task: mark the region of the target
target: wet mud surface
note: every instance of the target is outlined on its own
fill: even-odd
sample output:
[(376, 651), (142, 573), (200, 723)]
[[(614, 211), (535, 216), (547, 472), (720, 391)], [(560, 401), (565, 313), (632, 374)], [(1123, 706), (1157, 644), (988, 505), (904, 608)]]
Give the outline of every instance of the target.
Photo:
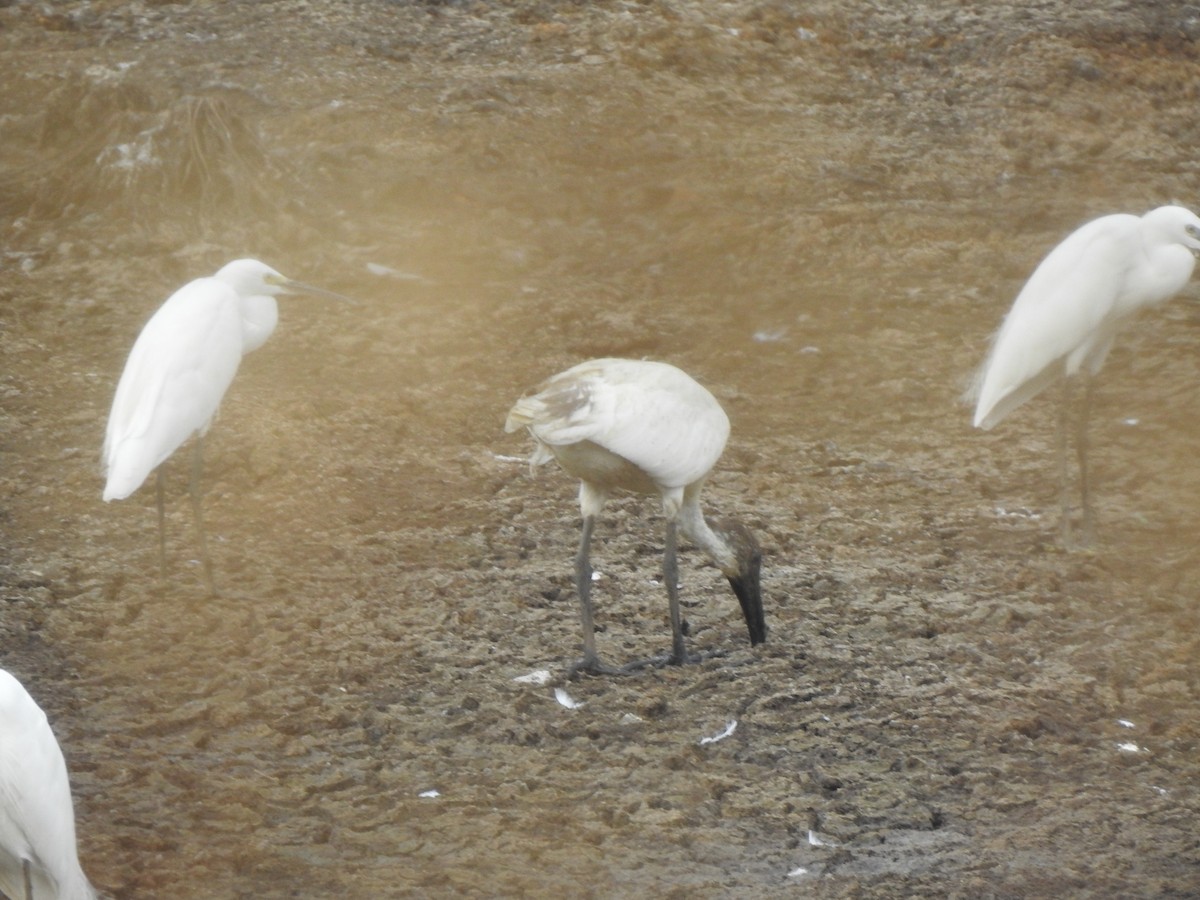
[[(1173, 202), (1199, 206), (1198, 10), (1177, 4), (752, 3), (0, 3), (0, 267), (2, 582), (0, 657), (47, 710), (72, 769), (84, 869), (112, 897), (662, 896), (666, 897), (1193, 896), (1200, 890), (1197, 479), (1197, 290), (1137, 320), (1118, 341), (1100, 383), (1092, 425), (1099, 537), (1089, 553), (1059, 547), (1053, 394), (1034, 401), (990, 434), (973, 431), (960, 395), (1022, 282), (1049, 247), (1088, 217)], [(729, 412), (734, 433), (705, 493), (710, 510), (743, 518), (762, 540), (769, 642), (752, 650), (725, 579), (692, 548), (680, 560), (689, 641), (706, 661), (619, 678), (565, 678), (580, 643), (571, 567), (579, 531), (575, 484), (551, 466), (531, 477), (526, 439), (501, 430), (510, 402), (542, 378), (592, 356), (669, 360), (709, 386)], [(153, 487), (104, 505), (98, 459), (108, 407), (126, 355), (146, 317), (180, 284), (246, 254), (360, 302), (284, 299), (275, 336), (245, 360), (205, 444), (205, 508), (220, 597), (206, 597), (187, 496), (188, 454), (167, 462), (169, 581), (159, 583)], [(600, 652), (616, 662), (664, 652), (671, 641), (661, 580), (662, 518), (652, 500), (614, 501), (593, 545)], [(544, 686), (514, 680), (546, 668)]]

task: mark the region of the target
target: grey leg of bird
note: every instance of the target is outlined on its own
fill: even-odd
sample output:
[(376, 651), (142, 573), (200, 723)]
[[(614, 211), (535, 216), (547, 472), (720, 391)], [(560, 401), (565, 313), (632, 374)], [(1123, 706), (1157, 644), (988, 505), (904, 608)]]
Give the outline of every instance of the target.
[(577, 591), (581, 609), (581, 619), (583, 638), (584, 657), (583, 661), (586, 666), (598, 662), (594, 633), (594, 614), (591, 596), (591, 587), (592, 569), (590, 565), (590, 544), (596, 518), (589, 516), (583, 519), (580, 547), (575, 560)]
[(212, 596), (217, 596), (213, 574), (212, 564), (208, 553), (207, 542), (202, 513), (202, 498), (200, 489), (202, 468), (202, 438), (198, 435), (194, 443), (190, 483), (190, 493), (199, 540), (202, 563), (208, 588)]
[(160, 578), (163, 585), (167, 583), (167, 576), (165, 542), (165, 494), (164, 475), (161, 466), (156, 475), (156, 495), (159, 538)]
[(677, 665), (700, 661), (704, 657), (700, 654), (688, 657), (683, 631), (683, 624), (678, 592), (677, 534), (678, 528), (676, 520), (672, 519), (667, 523), (663, 567), (663, 576), (668, 595), (669, 611), (672, 633), (672, 650), (670, 654), (626, 664), (622, 670), (626, 672), (632, 672), (652, 666)]
[(1063, 546), (1069, 548), (1072, 543), (1071, 510), (1071, 481), (1069, 474), (1067, 444), (1069, 432), (1071, 381), (1070, 377), (1062, 379), (1061, 401), (1057, 431), (1057, 446), (1061, 512), (1060, 527)]
[(1089, 546), (1094, 539), (1093, 522), (1090, 498), (1090, 484), (1088, 462), (1088, 453), (1089, 447), (1088, 432), (1091, 406), (1094, 394), (1094, 378), (1085, 374), (1084, 400), (1082, 410), (1077, 423), (1076, 448), (1080, 477), (1082, 520), (1082, 543)]
[(584, 654), (583, 659), (569, 667), (568, 675), (572, 676), (580, 670), (595, 674), (621, 674), (620, 670), (615, 669), (602, 662), (597, 653), (595, 643), (593, 606), (591, 597), (592, 571), (590, 564), (590, 544), (595, 522), (595, 516), (585, 516), (583, 522), (580, 546), (575, 560), (576, 574), (576, 585), (580, 606)]
[(670, 660), (672, 664), (681, 665), (687, 661), (685, 643), (682, 628), (682, 618), (678, 594), (677, 531), (677, 522), (673, 519), (667, 523), (666, 534), (666, 544), (664, 552), (663, 574), (668, 594), (670, 620), (672, 631), (672, 652)]
[(25, 900), (33, 900), (33, 894), (30, 864), (28, 859), (22, 859), (22, 866)]

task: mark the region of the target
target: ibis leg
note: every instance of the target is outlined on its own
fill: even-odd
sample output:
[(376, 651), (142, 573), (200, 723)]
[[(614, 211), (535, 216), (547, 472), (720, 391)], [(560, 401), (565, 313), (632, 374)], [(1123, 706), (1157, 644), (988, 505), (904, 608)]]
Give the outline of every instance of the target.
[(201, 558), (207, 585), (212, 596), (217, 596), (213, 574), (212, 564), (208, 552), (206, 534), (203, 521), (202, 508), (201, 482), (202, 462), (202, 438), (197, 436), (193, 450), (190, 489), (191, 500), (199, 539)]
[(598, 662), (594, 633), (594, 615), (591, 592), (592, 569), (590, 565), (590, 544), (595, 522), (594, 516), (587, 516), (583, 520), (580, 546), (575, 561), (577, 590), (581, 611), (584, 657), (582, 662), (584, 666), (592, 666)]
[(686, 661), (686, 650), (682, 627), (682, 618), (678, 594), (677, 531), (677, 522), (672, 519), (667, 522), (664, 556), (663, 575), (668, 594), (670, 619), (672, 631), (672, 651), (670, 662), (676, 665), (683, 665)]
[(687, 656), (681, 609), (678, 593), (678, 581), (677, 538), (678, 528), (676, 520), (672, 519), (667, 523), (663, 564), (663, 577), (668, 596), (670, 621), (672, 630), (672, 650), (670, 654), (628, 663), (622, 668), (622, 672), (634, 672), (651, 666), (680, 665), (701, 660), (700, 656)]
[(614, 675), (624, 674), (623, 670), (617, 669), (603, 662), (597, 653), (595, 643), (593, 606), (591, 597), (592, 577), (592, 570), (589, 559), (591, 538), (595, 523), (595, 516), (584, 516), (580, 546), (575, 560), (576, 574), (576, 584), (580, 605), (584, 655), (582, 659), (569, 667), (568, 675), (573, 676), (581, 670), (594, 674)]

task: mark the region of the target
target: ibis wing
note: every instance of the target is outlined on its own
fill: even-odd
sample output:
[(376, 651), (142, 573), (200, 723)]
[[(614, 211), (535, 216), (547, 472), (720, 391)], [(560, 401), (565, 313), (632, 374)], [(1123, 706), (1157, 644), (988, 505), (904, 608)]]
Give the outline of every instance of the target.
[(677, 368), (661, 363), (627, 360), (598, 360), (579, 365), (546, 381), (534, 395), (520, 399), (508, 416), (509, 431), (525, 425), (541, 445), (562, 446), (588, 440), (634, 464), (660, 485), (679, 488), (703, 478), (717, 461), (728, 437), (729, 421), (719, 404), (707, 390)]

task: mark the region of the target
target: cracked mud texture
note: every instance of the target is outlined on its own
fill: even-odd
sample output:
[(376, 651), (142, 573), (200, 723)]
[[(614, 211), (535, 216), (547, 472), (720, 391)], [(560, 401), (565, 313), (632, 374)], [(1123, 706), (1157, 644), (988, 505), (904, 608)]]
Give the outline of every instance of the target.
[[(1025, 277), (1063, 235), (1094, 215), (1200, 201), (1200, 8), (1193, 4), (878, 2), (149, 2), (0, 3), (0, 273), (1, 660), (46, 708), (72, 769), (82, 862), (94, 883), (114, 897), (1166, 897), (1200, 893), (1200, 739), (1197, 287), (1125, 329), (1099, 381), (1092, 430), (1099, 536), (1090, 553), (1059, 548), (1054, 393), (1031, 402), (990, 434), (973, 431), (960, 395)], [(551, 466), (530, 477), (527, 440), (501, 431), (508, 405), (535, 382), (578, 361), (605, 354), (669, 360), (707, 385), (729, 411), (734, 433), (705, 493), (710, 510), (744, 518), (762, 540), (769, 641), (753, 651), (721, 574), (690, 548), (680, 562), (691, 646), (711, 659), (622, 678), (564, 678), (580, 642), (571, 566), (579, 529), (575, 484)], [(153, 485), (120, 503), (102, 504), (98, 454), (117, 377), (142, 323), (177, 286), (246, 254), (359, 301), (357, 306), (287, 297), (275, 336), (245, 360), (205, 444), (205, 508), (220, 597), (205, 596), (187, 493), (187, 453), (167, 461), (169, 581), (159, 584)], [(613, 501), (594, 542), (600, 652), (618, 662), (669, 647), (660, 513), (651, 499)], [(552, 673), (543, 687), (513, 680), (539, 668)]]

